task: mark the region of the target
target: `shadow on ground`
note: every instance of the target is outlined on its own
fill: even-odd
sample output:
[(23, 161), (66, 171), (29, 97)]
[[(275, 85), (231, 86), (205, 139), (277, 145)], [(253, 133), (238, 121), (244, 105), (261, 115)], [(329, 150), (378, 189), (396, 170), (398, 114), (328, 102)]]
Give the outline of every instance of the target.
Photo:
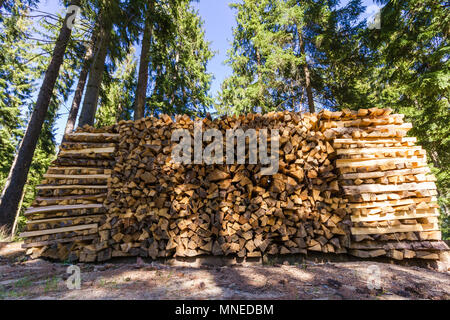
[[(158, 261), (145, 260), (138, 258), (116, 259), (108, 263), (96, 264), (77, 264), (81, 272), (81, 290), (68, 290), (67, 283), (71, 274), (66, 272), (69, 265), (40, 259), (27, 260), (18, 242), (0, 248), (0, 299), (232, 299), (240, 300), (251, 299), (334, 299), (450, 299), (450, 275), (414, 266), (410, 267), (379, 262), (367, 261), (349, 261), (315, 262), (302, 259), (289, 259), (281, 264), (274, 260), (267, 260), (265, 265), (258, 264), (237, 264), (229, 266), (206, 265), (198, 267), (192, 267), (187, 264), (171, 266)], [(379, 282), (374, 280), (378, 272)]]

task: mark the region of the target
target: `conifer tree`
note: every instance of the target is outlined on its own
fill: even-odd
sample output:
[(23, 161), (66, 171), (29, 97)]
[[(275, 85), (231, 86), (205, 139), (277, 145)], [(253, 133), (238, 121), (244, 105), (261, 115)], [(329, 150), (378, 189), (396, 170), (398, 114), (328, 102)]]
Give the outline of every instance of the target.
[[(321, 107), (344, 103), (349, 99), (348, 92), (354, 92), (356, 84), (350, 81), (348, 75), (359, 70), (365, 55), (358, 49), (357, 32), (361, 25), (356, 22), (363, 9), (359, 0), (350, 1), (347, 5), (341, 8), (336, 1), (263, 0), (265, 1), (246, 0), (241, 3), (231, 5), (237, 10), (237, 26), (234, 30), (234, 38), (228, 61), (233, 70), (233, 74), (223, 82), (218, 108), (221, 113), (235, 113), (250, 112), (259, 108), (264, 112), (272, 110), (290, 110), (315, 112), (317, 103)], [(346, 70), (345, 77), (334, 83), (338, 75), (330, 78), (332, 74), (342, 70)], [(338, 94), (339, 89), (348, 94)]]
[[(67, 21), (73, 14), (73, 12), (67, 12), (66, 17), (61, 27), (59, 36), (54, 47), (52, 58), (44, 77), (38, 97), (29, 122), (23, 138), (18, 149), (16, 156), (12, 165), (1, 196), (0, 203), (0, 224), (9, 228), (13, 226), (21, 199), (24, 187), (31, 164), (34, 152), (37, 146), (40, 134), (45, 121), (52, 97), (52, 93), (63, 61), (66, 48), (71, 35), (71, 29), (68, 28)], [(73, 0), (70, 4), (79, 6), (81, 0)]]
[(375, 106), (392, 107), (395, 111), (405, 114), (407, 120), (413, 122), (413, 128), (409, 133), (418, 138), (418, 144), (422, 146), (427, 150), (429, 163), (433, 168), (433, 172), (436, 176), (439, 195), (439, 202), (443, 210), (442, 223), (448, 227), (443, 229), (444, 236), (449, 237), (450, 187), (450, 66), (449, 56), (450, 16), (448, 12), (448, 6), (444, 1), (422, 0), (405, 1), (407, 0), (389, 1), (377, 1), (383, 7), (381, 11), (381, 30), (366, 30), (364, 36), (369, 39), (368, 45), (371, 50), (372, 61), (368, 68), (372, 76), (367, 78), (368, 86), (374, 88), (373, 93), (370, 97), (370, 103)]

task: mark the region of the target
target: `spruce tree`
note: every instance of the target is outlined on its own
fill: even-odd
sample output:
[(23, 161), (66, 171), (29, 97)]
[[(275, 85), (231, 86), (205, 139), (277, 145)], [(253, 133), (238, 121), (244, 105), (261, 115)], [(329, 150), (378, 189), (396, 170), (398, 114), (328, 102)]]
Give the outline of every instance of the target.
[[(15, 220), (25, 184), (32, 160), (47, 113), (52, 98), (52, 94), (64, 56), (67, 45), (71, 35), (71, 29), (67, 27), (67, 20), (72, 16), (73, 12), (67, 12), (66, 17), (63, 23), (53, 51), (52, 59), (46, 72), (39, 93), (35, 107), (33, 111), (24, 136), (21, 142), (4, 187), (0, 201), (0, 224), (8, 228), (12, 228)], [(71, 5), (80, 5), (80, 0), (72, 0)]]
[[(237, 26), (234, 30), (234, 38), (228, 61), (233, 70), (233, 74), (223, 82), (218, 107), (220, 113), (234, 113), (251, 112), (259, 109), (263, 112), (274, 110), (316, 111), (316, 105), (323, 107), (345, 103), (345, 99), (349, 100), (349, 92), (354, 92), (356, 84), (349, 75), (361, 68), (365, 54), (358, 49), (357, 32), (361, 25), (356, 22), (363, 9), (359, 0), (350, 1), (347, 5), (341, 8), (336, 1), (316, 1), (280, 0), (266, 1), (246, 0), (241, 3), (232, 5), (237, 11)], [(339, 71), (345, 71), (345, 76), (335, 82)]]
[(442, 231), (449, 237), (450, 189), (450, 78), (449, 43), (450, 17), (446, 3), (442, 1), (424, 0), (416, 0), (410, 1), (401, 0), (397, 1), (378, 1), (383, 7), (381, 11), (381, 30), (366, 30), (364, 36), (369, 39), (368, 45), (371, 50), (372, 62), (370, 66), (370, 71), (374, 76), (368, 78), (368, 85), (375, 89), (370, 97), (372, 105), (390, 107), (397, 111), (406, 115), (406, 120), (413, 122), (413, 128), (409, 133), (418, 138), (418, 144), (422, 146), (427, 150), (429, 162), (436, 176), (439, 195), (439, 202), (443, 210), (442, 223), (448, 227)]

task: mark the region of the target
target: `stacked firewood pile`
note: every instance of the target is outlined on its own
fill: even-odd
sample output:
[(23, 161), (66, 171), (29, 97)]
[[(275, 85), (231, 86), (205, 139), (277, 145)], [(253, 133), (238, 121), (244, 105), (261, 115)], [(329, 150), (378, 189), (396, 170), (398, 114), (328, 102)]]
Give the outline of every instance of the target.
[(80, 256), (82, 250), (98, 240), (98, 226), (106, 221), (106, 210), (103, 203), (106, 199), (107, 191), (107, 182), (110, 177), (114, 162), (115, 149), (119, 136), (115, 131), (113, 127), (98, 129), (87, 127), (74, 133), (65, 136), (65, 140), (62, 144), (57, 158), (44, 176), (44, 180), (37, 188), (38, 192), (33, 205), (26, 210), (25, 215), (28, 219), (26, 229), (20, 236), (26, 238), (23, 247), (28, 249), (28, 253), (33, 257), (44, 256), (62, 260), (86, 260), (86, 257)]
[(444, 242), (431, 240), (441, 240), (438, 222), (439, 213), (436, 195), (435, 177), (431, 175), (426, 160), (426, 152), (419, 146), (415, 146), (416, 138), (406, 137), (407, 131), (412, 128), (411, 123), (403, 123), (403, 114), (391, 114), (391, 109), (360, 109), (359, 111), (321, 112), (321, 132), (334, 141), (333, 147), (336, 149), (338, 158), (335, 165), (339, 172), (339, 183), (348, 201), (348, 207), (352, 223), (352, 241), (350, 253), (360, 257), (369, 257), (386, 256), (399, 260), (406, 258), (438, 259), (441, 252), (448, 249)]
[[(171, 117), (164, 115), (133, 121), (122, 121), (114, 127), (98, 129), (88, 128), (66, 136), (57, 159), (46, 175), (33, 206), (27, 210), (28, 221), (24, 245), (33, 257), (44, 256), (62, 260), (101, 261), (120, 256), (138, 256), (155, 258), (178, 257), (192, 257), (200, 255), (228, 255), (249, 258), (267, 255), (319, 252), (341, 254), (345, 253), (368, 258), (386, 256), (396, 259), (411, 258), (440, 259), (448, 247), (442, 242), (437, 220), (436, 188), (428, 169), (424, 150), (414, 145), (415, 139), (405, 136), (411, 125), (403, 122), (403, 116), (394, 114), (388, 109), (362, 109), (358, 111), (322, 112), (318, 114), (302, 114), (287, 112), (193, 120), (186, 116)], [(210, 128), (223, 135), (223, 164), (179, 163), (173, 161), (172, 152), (179, 142), (172, 140), (174, 131), (185, 128), (192, 138), (200, 121), (203, 134)], [(236, 157), (229, 165), (226, 157), (227, 129), (248, 132), (252, 129), (257, 133), (268, 130), (267, 155), (271, 154), (272, 142), (271, 133), (278, 129), (278, 171), (271, 175), (262, 175), (261, 170), (267, 164), (249, 164), (251, 138), (246, 139), (245, 155)], [(210, 146), (210, 140), (199, 138), (189, 146), (191, 161)], [(237, 146), (235, 141), (232, 149), (236, 156)]]
[[(316, 130), (318, 123), (317, 115), (284, 112), (215, 119), (202, 119), (202, 129), (216, 128), (226, 136), (225, 129), (236, 129), (279, 129), (279, 172), (271, 176), (260, 176), (261, 166), (248, 164), (210, 165), (197, 164), (182, 165), (171, 162), (172, 147), (171, 136), (175, 129), (187, 129), (193, 134), (194, 122), (186, 116), (177, 117), (175, 122), (168, 116), (119, 123), (120, 141), (106, 205), (109, 213), (107, 223), (99, 227), (102, 241), (111, 248), (111, 256), (135, 255), (157, 257), (235, 254), (240, 257), (258, 257), (264, 254), (304, 253), (308, 250), (326, 252), (344, 253), (349, 243), (349, 220), (346, 221), (345, 202), (335, 194), (339, 189), (332, 161), (334, 150), (322, 133)], [(246, 147), (246, 159), (250, 156)]]

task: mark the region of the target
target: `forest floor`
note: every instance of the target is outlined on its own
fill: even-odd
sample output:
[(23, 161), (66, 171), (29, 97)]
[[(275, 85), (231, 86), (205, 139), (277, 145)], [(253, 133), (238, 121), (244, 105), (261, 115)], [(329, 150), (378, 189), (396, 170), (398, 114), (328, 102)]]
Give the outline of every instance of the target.
[[(26, 257), (20, 242), (5, 244), (0, 243), (0, 299), (383, 299), (450, 299), (450, 273), (443, 273), (418, 267), (409, 267), (385, 263), (362, 261), (322, 263), (305, 262), (297, 265), (280, 264), (264, 265), (246, 265), (198, 267), (170, 266), (155, 262), (147, 263), (138, 257), (127, 261), (98, 264), (78, 264), (81, 272), (81, 288), (77, 290), (69, 290), (66, 284), (70, 274), (66, 272), (69, 265), (40, 259), (31, 260)], [(378, 289), (369, 289), (368, 283), (377, 284), (371, 281), (375, 269), (381, 275)]]

